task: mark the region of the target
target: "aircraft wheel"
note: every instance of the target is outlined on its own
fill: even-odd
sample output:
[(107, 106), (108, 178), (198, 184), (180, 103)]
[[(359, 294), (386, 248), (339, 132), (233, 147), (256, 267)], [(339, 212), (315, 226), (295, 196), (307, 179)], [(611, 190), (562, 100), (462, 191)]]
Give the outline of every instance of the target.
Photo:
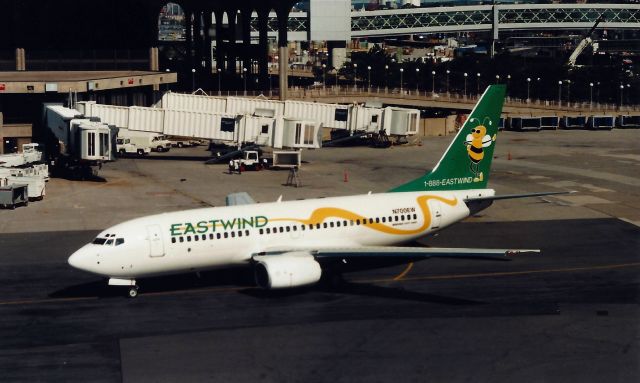
[(138, 292), (139, 288), (138, 286), (134, 286), (129, 289), (128, 294), (129, 298), (135, 298), (138, 296)]

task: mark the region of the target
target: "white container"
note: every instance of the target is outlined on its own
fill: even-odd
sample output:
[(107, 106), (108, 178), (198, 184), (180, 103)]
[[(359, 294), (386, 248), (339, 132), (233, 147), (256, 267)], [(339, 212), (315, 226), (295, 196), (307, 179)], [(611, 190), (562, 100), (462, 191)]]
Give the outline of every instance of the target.
[(46, 192), (46, 182), (43, 177), (35, 176), (24, 176), (20, 177), (12, 176), (8, 176), (7, 179), (9, 185), (14, 184), (28, 184), (28, 197), (30, 200), (35, 199), (41, 199), (45, 196)]
[(129, 111), (129, 121), (128, 125), (130, 130), (144, 131), (148, 132), (163, 133), (164, 129), (164, 118), (165, 110), (154, 108), (131, 107)]

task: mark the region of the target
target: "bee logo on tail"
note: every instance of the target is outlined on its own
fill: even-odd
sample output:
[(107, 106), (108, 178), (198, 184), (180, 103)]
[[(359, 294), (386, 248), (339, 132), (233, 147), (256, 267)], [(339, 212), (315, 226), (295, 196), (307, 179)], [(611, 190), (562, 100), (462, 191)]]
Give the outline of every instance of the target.
[[(496, 139), (496, 134), (492, 137), (486, 134), (487, 130), (483, 122), (482, 124), (478, 123), (476, 127), (471, 129), (471, 133), (467, 135), (464, 144), (467, 148), (467, 152), (470, 160), (470, 169), (474, 176), (474, 182), (481, 182), (484, 178), (484, 174), (479, 169), (479, 165), (484, 157), (484, 148), (490, 147)], [(488, 125), (491, 126), (493, 122), (487, 117), (485, 117), (485, 121), (488, 121)], [(468, 122), (478, 121), (477, 119), (473, 119)]]

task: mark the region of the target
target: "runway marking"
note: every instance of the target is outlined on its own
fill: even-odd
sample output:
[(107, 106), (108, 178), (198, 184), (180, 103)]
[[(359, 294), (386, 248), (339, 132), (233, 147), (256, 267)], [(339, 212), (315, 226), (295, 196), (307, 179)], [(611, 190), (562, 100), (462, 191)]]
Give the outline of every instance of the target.
[(412, 262), (410, 262), (405, 269), (405, 270), (395, 277), (394, 276), (393, 281), (397, 281), (401, 280), (410, 272), (414, 265), (414, 263)]
[[(632, 263), (611, 265), (607, 265), (587, 267), (565, 268), (559, 269), (550, 269), (532, 270), (508, 272), (483, 273), (461, 274), (442, 275), (434, 276), (416, 276), (403, 279), (405, 281), (443, 280), (486, 277), (492, 277), (511, 276), (537, 274), (550, 273), (573, 272), (615, 269), (633, 267), (640, 267), (640, 262)], [(356, 282), (374, 283), (377, 282), (388, 282), (390, 279), (377, 279), (375, 280), (356, 280)]]
[(19, 305), (25, 305), (43, 303), (48, 303), (71, 302), (78, 301), (97, 300), (99, 297), (77, 297), (75, 298), (64, 298), (42, 299), (30, 300), (14, 301), (10, 301), (0, 302), (0, 306)]

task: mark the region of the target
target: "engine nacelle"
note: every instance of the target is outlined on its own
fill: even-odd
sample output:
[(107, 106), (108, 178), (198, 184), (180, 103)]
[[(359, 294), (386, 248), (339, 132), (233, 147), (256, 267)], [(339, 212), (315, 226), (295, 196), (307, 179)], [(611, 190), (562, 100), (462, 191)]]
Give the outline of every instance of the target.
[(264, 289), (280, 289), (304, 286), (316, 283), (320, 280), (322, 272), (320, 265), (313, 256), (305, 252), (299, 252), (295, 253), (288, 253), (283, 255), (265, 256), (260, 256), (253, 258), (256, 262), (254, 269), (255, 271), (255, 278), (257, 285)]

